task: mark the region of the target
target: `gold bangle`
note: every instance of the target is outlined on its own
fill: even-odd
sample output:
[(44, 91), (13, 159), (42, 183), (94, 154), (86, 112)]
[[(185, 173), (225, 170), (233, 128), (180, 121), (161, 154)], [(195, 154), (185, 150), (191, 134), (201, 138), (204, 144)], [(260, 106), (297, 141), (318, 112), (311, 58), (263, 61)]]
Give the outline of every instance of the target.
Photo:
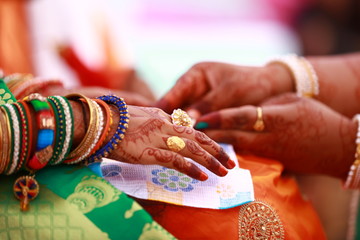
[(1, 155), (0, 162), (0, 174), (4, 171), (5, 165), (5, 160), (2, 155), (5, 150), (3, 146), (5, 145), (3, 145), (4, 143), (4, 139), (3, 128), (2, 124), (4, 120), (3, 118), (3, 114), (1, 112), (0, 114), (0, 136), (3, 136), (0, 139), (0, 154), (1, 152), (0, 157)]
[(10, 164), (11, 159), (11, 147), (12, 137), (11, 132), (10, 117), (4, 109), (2, 111), (6, 113), (5, 118), (6, 118), (6, 122), (7, 134), (7, 139), (8, 139), (5, 150), (5, 156), (7, 160), (4, 171), (7, 170), (8, 165)]
[(3, 121), (1, 121), (3, 128), (3, 134), (4, 132), (3, 138), (4, 140), (3, 145), (2, 158), (4, 162), (2, 173), (4, 173), (5, 172), (10, 161), (11, 143), (11, 129), (9, 117), (6, 111), (2, 108), (1, 109), (1, 110), (3, 114)]
[(84, 99), (89, 108), (89, 112), (90, 114), (88, 128), (83, 139), (80, 143), (75, 149), (70, 152), (64, 163), (71, 164), (75, 164), (82, 160), (80, 158), (85, 151), (90, 147), (96, 136), (99, 126), (99, 115), (98, 110), (94, 104), (91, 99), (88, 98), (81, 94), (70, 94), (65, 97), (71, 100)]

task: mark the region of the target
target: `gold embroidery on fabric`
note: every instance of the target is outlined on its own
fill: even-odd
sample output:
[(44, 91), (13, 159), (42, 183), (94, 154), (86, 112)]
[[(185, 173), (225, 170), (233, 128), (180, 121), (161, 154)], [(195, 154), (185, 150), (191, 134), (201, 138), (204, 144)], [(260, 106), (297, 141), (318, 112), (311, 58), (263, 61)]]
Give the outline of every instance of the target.
[(134, 201), (130, 209), (125, 212), (124, 217), (126, 219), (127, 219), (131, 218), (136, 211), (142, 210), (141, 206), (136, 202)]
[(250, 203), (245, 204), (240, 208), (239, 215), (239, 239), (247, 240), (250, 239), (256, 239), (281, 240), (285, 239), (284, 234), (284, 229), (280, 219), (277, 214), (275, 210), (269, 205), (263, 202), (259, 201), (255, 201)]
[(83, 177), (81, 182), (76, 186), (74, 193), (68, 196), (67, 201), (72, 204), (76, 206), (81, 212), (86, 213), (90, 212), (95, 208), (101, 207), (106, 205), (118, 199), (121, 193), (120, 191), (115, 188), (109, 183), (102, 178), (96, 175), (87, 176)]
[(160, 225), (155, 222), (151, 222), (153, 223), (146, 223), (143, 229), (143, 231), (140, 237), (139, 236), (139, 240), (147, 240), (151, 239), (162, 240), (167, 240), (171, 239), (175, 240), (175, 238), (169, 233), (163, 229)]
[(15, 102), (11, 99), (11, 95), (2, 88), (0, 88), (0, 105), (2, 105), (7, 103), (11, 103)]

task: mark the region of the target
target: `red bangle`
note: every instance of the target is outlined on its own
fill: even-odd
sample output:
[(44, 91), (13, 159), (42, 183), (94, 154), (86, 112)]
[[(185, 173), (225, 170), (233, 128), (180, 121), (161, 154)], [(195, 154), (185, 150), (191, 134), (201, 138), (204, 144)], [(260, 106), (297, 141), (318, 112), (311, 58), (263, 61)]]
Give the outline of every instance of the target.
[(106, 118), (103, 132), (99, 139), (98, 143), (96, 145), (91, 151), (90, 155), (92, 155), (95, 151), (99, 149), (105, 140), (110, 130), (110, 126), (112, 122), (112, 117), (111, 113), (110, 108), (105, 102), (99, 99), (92, 99), (95, 101), (105, 110), (104, 118), (105, 120)]
[(29, 102), (35, 110), (35, 117), (37, 124), (38, 128), (36, 143), (35, 153), (27, 163), (26, 167), (32, 170), (38, 170), (46, 166), (53, 154), (54, 132), (55, 125), (54, 114), (51, 108), (46, 99), (39, 94), (31, 94), (25, 101)]

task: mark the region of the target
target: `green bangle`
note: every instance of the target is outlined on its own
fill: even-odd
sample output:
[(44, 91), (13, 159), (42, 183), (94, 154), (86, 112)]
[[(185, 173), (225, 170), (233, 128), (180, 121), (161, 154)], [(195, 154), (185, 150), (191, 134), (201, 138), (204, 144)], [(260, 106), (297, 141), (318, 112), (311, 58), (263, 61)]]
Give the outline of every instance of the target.
[(54, 111), (56, 129), (55, 127), (55, 138), (54, 142), (53, 155), (49, 161), (49, 164), (54, 164), (54, 163), (58, 158), (60, 154), (63, 144), (64, 146), (65, 136), (65, 127), (64, 110), (61, 105), (56, 99), (52, 97), (47, 97), (49, 103), (52, 107)]

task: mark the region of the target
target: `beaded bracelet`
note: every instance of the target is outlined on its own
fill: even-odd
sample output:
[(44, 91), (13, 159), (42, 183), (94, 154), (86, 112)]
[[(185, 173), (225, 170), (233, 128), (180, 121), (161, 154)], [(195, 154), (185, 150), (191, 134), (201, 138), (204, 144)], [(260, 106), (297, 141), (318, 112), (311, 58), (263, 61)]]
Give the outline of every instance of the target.
[(314, 69), (310, 62), (303, 57), (300, 57), (294, 54), (287, 55), (275, 58), (269, 61), (267, 64), (277, 63), (281, 64), (285, 66), (289, 69), (293, 76), (295, 80), (296, 85), (296, 89), (298, 96), (303, 97), (312, 97), (319, 94), (319, 83), (318, 78)]
[(353, 189), (358, 189), (360, 186), (360, 114), (356, 114), (353, 119), (353, 120), (358, 122), (358, 128), (357, 132), (356, 141), (355, 140), (356, 145), (355, 160), (350, 168), (347, 178), (344, 184), (345, 189), (346, 188)]
[(30, 95), (23, 100), (31, 104), (35, 112), (36, 120), (38, 127), (37, 137), (36, 144), (36, 150), (34, 155), (30, 159), (25, 166), (30, 170), (38, 170), (46, 166), (51, 157), (53, 153), (53, 149), (52, 145), (54, 141), (54, 137), (55, 121), (54, 116), (46, 99), (46, 98), (37, 93)]
[(87, 159), (87, 163), (90, 163), (101, 160), (101, 158), (106, 157), (115, 149), (122, 140), (124, 138), (126, 130), (127, 130), (129, 121), (129, 116), (126, 103), (125, 103), (124, 99), (113, 95), (105, 95), (107, 96), (103, 96), (97, 97), (97, 98), (109, 104), (115, 105), (119, 111), (120, 119), (115, 133), (112, 137), (109, 142), (106, 143), (103, 147), (98, 150), (92, 155)]

